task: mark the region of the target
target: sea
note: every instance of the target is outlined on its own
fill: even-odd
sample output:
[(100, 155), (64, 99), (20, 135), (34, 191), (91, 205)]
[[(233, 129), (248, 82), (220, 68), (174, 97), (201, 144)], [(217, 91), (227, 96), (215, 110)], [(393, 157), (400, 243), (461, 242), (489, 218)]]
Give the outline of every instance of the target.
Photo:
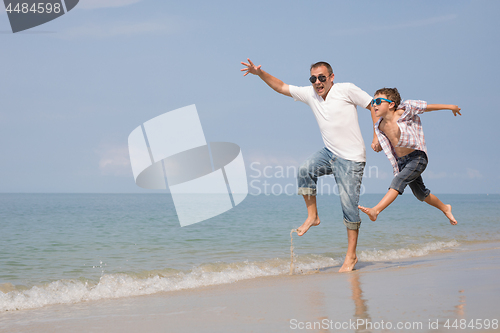
[[(248, 195), (244, 201), (231, 210), (203, 222), (181, 227), (170, 194), (0, 194), (0, 312), (32, 309), (54, 304), (65, 304), (126, 297), (233, 283), (242, 280), (290, 274), (290, 231), (304, 223), (307, 213), (303, 198), (297, 195)], [(451, 205), (459, 225), (453, 226), (440, 211), (415, 199), (410, 193), (401, 196), (373, 222), (361, 213), (362, 219), (357, 252), (360, 262), (392, 262), (413, 257), (423, 257), (446, 251), (457, 251), (475, 243), (500, 241), (500, 194), (450, 194), (437, 195), (443, 202)], [(299, 274), (320, 269), (339, 269), (347, 249), (346, 229), (343, 224), (339, 197), (332, 194), (317, 196), (320, 225), (312, 228), (301, 238), (294, 234), (294, 273)], [(360, 205), (374, 206), (384, 194), (363, 194), (360, 198)]]

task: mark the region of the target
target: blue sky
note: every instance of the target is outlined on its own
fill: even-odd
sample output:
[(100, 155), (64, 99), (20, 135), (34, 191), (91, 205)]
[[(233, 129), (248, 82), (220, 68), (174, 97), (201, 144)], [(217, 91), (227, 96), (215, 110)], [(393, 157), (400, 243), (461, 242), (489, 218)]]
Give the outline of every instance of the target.
[[(296, 167), (308, 156), (323, 146), (318, 126), (308, 106), (276, 93), (254, 76), (242, 77), (240, 62), (249, 57), (265, 70), (289, 84), (308, 85), (309, 65), (317, 61), (328, 61), (334, 68), (336, 82), (352, 82), (372, 95), (378, 88), (396, 86), (404, 99), (421, 99), (433, 103), (458, 104), (462, 109), (462, 117), (453, 117), (451, 111), (426, 113), (422, 118), (429, 154), (429, 165), (424, 174), (425, 183), (434, 193), (500, 193), (498, 144), (500, 115), (497, 106), (500, 49), (499, 22), (500, 3), (496, 1), (318, 1), (313, 3), (304, 1), (210, 1), (108, 0), (81, 0), (76, 8), (58, 19), (25, 32), (12, 34), (6, 13), (0, 12), (1, 67), (0, 72), (0, 192), (62, 192), (141, 193), (146, 191), (135, 185), (129, 161), (127, 139), (131, 131), (142, 123), (163, 113), (196, 103), (207, 141), (235, 142), (241, 147), (251, 181), (266, 166), (269, 174), (279, 173), (280, 167)], [(367, 193), (385, 193), (392, 177), (390, 164), (383, 153), (374, 153), (369, 147), (372, 135), (371, 119), (368, 111), (358, 108), (361, 129), (367, 146), (367, 169), (373, 167), (363, 182)], [(294, 181), (291, 174), (287, 179), (270, 178), (268, 182), (284, 184)]]

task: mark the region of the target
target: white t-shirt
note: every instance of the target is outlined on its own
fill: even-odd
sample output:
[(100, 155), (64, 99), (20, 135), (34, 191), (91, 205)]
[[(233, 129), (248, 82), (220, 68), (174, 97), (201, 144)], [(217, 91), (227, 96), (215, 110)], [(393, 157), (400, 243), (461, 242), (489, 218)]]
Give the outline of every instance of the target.
[(289, 85), (290, 92), (294, 100), (303, 102), (309, 105), (315, 116), (319, 126), (325, 146), (334, 154), (344, 159), (359, 162), (366, 162), (366, 150), (359, 126), (356, 105), (366, 109), (372, 99), (372, 97), (352, 83), (335, 83), (330, 90), (325, 100), (320, 96), (316, 92), (312, 86), (300, 87)]

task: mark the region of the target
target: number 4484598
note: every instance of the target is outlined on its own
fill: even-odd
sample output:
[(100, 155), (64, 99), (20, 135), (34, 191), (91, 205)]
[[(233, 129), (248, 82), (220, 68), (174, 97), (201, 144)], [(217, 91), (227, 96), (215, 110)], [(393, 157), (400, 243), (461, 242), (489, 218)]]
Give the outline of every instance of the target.
[(444, 325), (445, 328), (450, 329), (452, 328), (455, 329), (498, 329), (499, 325), (498, 319), (488, 320), (490, 319), (479, 319), (467, 321), (466, 319), (459, 319), (461, 320), (456, 319), (452, 322), (449, 318)]
[(36, 13), (40, 14), (45, 13), (61, 13), (61, 4), (59, 3), (51, 4), (53, 3), (33, 3), (31, 8), (28, 3), (17, 3), (13, 9), (10, 2), (6, 8), (6, 12), (10, 13), (14, 12), (19, 13)]

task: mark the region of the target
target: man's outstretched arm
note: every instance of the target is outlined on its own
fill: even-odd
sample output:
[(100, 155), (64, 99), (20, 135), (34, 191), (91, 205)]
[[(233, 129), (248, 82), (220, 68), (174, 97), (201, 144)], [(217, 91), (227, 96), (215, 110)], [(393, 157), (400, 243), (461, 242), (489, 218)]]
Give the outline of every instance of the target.
[(241, 62), (241, 64), (247, 67), (240, 70), (245, 72), (244, 76), (250, 73), (258, 76), (269, 86), (275, 91), (284, 95), (292, 97), (289, 89), (289, 85), (278, 79), (266, 72), (261, 69), (261, 65), (255, 66), (250, 59), (247, 59), (248, 63)]
[(425, 112), (443, 110), (450, 110), (453, 112), (454, 116), (459, 115), (461, 115), (460, 110), (461, 110), (457, 105), (441, 104), (428, 104), (426, 109)]

